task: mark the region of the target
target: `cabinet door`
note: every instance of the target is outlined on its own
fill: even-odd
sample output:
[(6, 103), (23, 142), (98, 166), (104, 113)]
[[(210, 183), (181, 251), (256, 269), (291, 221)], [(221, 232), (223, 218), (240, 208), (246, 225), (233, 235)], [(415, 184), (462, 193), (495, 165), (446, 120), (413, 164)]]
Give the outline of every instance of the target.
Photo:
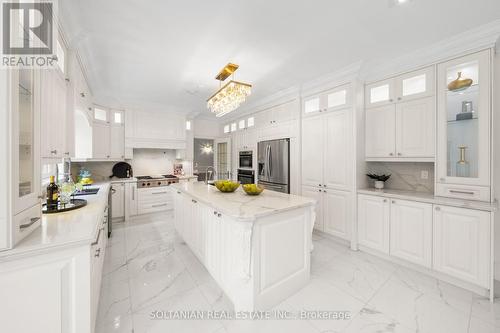
[(391, 104), (394, 102), (395, 88), (395, 79), (389, 79), (382, 81), (376, 82), (365, 86), (365, 104), (367, 108), (372, 107), (376, 107), (384, 105)]
[(377, 108), (366, 109), (365, 137), (366, 143), (366, 158), (391, 158), (395, 157), (395, 105), (389, 105)]
[(490, 213), (476, 210), (443, 206), (435, 206), (434, 211), (433, 250), (434, 269), (450, 275), (476, 284), (489, 289), (490, 261)]
[(126, 187), (128, 192), (126, 198), (128, 213), (129, 216), (134, 216), (138, 214), (137, 185), (136, 183), (128, 183)]
[(112, 209), (111, 213), (112, 219), (119, 219), (124, 217), (125, 213), (125, 184), (121, 183), (115, 183), (117, 184), (112, 184), (111, 188), (112, 190)]
[(40, 196), (40, 92), (40, 84), (38, 71), (25, 69), (12, 71), (9, 91), (11, 92), (10, 101), (11, 116), (12, 132), (11, 136), (12, 150), (12, 160), (8, 159), (11, 164), (12, 176), (12, 187), (12, 192), (11, 196), (14, 210), (12, 214), (17, 214), (40, 203), (39, 194)]
[(358, 195), (358, 240), (359, 244), (379, 251), (385, 253), (389, 253), (390, 208), (390, 206), (388, 199), (376, 196)]
[(323, 118), (321, 117), (313, 117), (309, 118), (303, 119), (302, 124), (302, 177), (303, 185), (314, 186), (322, 186), (323, 182), (323, 162), (324, 164), (323, 155), (324, 129)]
[(178, 191), (174, 191), (174, 225), (176, 230), (183, 239), (184, 220), (183, 199), (183, 197), (182, 192)]
[(332, 235), (348, 240), (350, 240), (350, 232), (352, 216), (351, 209), (351, 193), (344, 191), (337, 191), (328, 189), (323, 191), (324, 213), (323, 221), (324, 219), (324, 231)]
[[(352, 131), (350, 131), (350, 113), (351, 109), (343, 109), (331, 113), (323, 117), (322, 122), (325, 127), (325, 140), (323, 145), (324, 165), (323, 175), (324, 173), (323, 185), (324, 187), (342, 190), (349, 190), (351, 183), (351, 173), (353, 168), (351, 154)], [(319, 140), (317, 140), (317, 146), (321, 146)]]
[(397, 102), (406, 101), (435, 95), (435, 70), (434, 66), (426, 68), (401, 75), (396, 78), (395, 95)]
[(302, 196), (314, 199), (316, 202), (315, 210), (316, 214), (316, 218), (314, 224), (314, 229), (321, 231), (324, 231), (323, 212), (323, 196), (322, 189), (304, 186), (302, 188)]
[(110, 128), (110, 135), (109, 133), (110, 139), (110, 157), (116, 159), (123, 159), (125, 154), (124, 139), (124, 126), (122, 125), (117, 126), (113, 125)]
[(322, 111), (321, 99), (319, 95), (314, 95), (316, 96), (312, 96), (304, 98), (303, 103), (303, 111), (304, 115), (311, 115), (319, 112)]
[(409, 158), (415, 157), (420, 158), (426, 157), (434, 158), (435, 136), (435, 109), (433, 97), (429, 97), (396, 104), (396, 157)]
[(99, 159), (105, 159), (110, 157), (110, 131), (109, 124), (101, 122), (93, 122), (93, 132), (92, 136), (93, 144), (93, 150), (92, 157)]
[[(65, 137), (66, 139), (66, 117), (67, 107), (66, 103), (67, 91), (66, 82), (63, 76), (56, 71), (52, 71), (53, 81), (53, 108), (54, 114), (51, 115), (52, 119), (50, 119), (51, 124), (50, 128), (51, 146), (52, 150), (56, 151), (53, 157), (60, 158), (70, 155), (66, 148)], [(57, 122), (57, 126), (53, 125)]]
[(400, 200), (391, 200), (391, 206), (390, 229), (390, 254), (417, 264), (431, 268), (432, 260), (432, 205), (430, 204)]
[[(455, 184), (490, 187), (490, 164), (491, 160), (490, 151), (491, 87), (490, 50), (486, 50), (482, 52), (463, 57), (438, 65), (437, 128), (437, 175), (438, 183), (449, 184)], [(469, 86), (450, 90), (449, 85), (456, 80), (459, 75), (461, 79), (470, 79)], [(470, 199), (470, 195), (466, 195), (462, 198)], [(465, 192), (470, 192), (470, 189), (465, 189)]]

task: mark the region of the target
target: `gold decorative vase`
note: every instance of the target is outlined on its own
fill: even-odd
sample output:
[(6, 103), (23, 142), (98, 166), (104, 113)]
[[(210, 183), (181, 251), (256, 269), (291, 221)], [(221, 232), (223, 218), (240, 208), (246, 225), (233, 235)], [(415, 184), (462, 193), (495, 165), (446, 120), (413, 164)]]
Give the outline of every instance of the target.
[(457, 75), (457, 79), (453, 81), (448, 84), (448, 89), (451, 91), (458, 91), (463, 90), (469, 87), (473, 84), (473, 80), (471, 79), (466, 78), (462, 78), (462, 72), (458, 72)]

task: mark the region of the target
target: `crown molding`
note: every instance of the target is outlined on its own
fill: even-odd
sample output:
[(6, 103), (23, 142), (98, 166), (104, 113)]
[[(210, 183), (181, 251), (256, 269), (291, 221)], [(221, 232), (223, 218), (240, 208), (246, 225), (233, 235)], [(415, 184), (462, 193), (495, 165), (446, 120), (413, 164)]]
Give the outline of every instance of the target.
[(391, 59), (384, 58), (365, 62), (360, 72), (360, 78), (366, 82), (372, 82), (412, 70), (445, 61), (449, 59), (454, 58), (489, 48), (493, 48), (498, 45), (500, 33), (500, 20), (496, 20), (489, 23), (453, 36), (398, 57)]
[(355, 80), (358, 76), (363, 64), (363, 61), (358, 61), (338, 70), (321, 76), (313, 80), (308, 81), (302, 84), (301, 89), (301, 96), (305, 96), (315, 94), (326, 90), (332, 88), (345, 84), (349, 83)]

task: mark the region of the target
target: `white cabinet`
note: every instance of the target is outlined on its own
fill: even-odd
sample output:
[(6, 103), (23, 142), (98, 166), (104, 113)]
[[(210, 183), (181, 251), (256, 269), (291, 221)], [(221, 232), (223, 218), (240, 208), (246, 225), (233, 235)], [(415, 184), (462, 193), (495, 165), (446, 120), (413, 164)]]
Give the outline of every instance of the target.
[(110, 159), (113, 160), (120, 160), (125, 158), (125, 141), (124, 112), (117, 110), (110, 110), (96, 107), (94, 110), (94, 116), (92, 128), (92, 135), (93, 147), (92, 158), (102, 160)]
[(138, 202), (137, 204), (138, 208), (137, 209), (139, 215), (144, 214), (159, 212), (173, 209), (173, 199), (171, 191), (168, 187), (154, 187), (150, 188), (139, 188), (137, 191)]
[(302, 181), (303, 185), (312, 186), (342, 190), (350, 190), (352, 183), (352, 170), (351, 139), (352, 135), (351, 120), (351, 109), (342, 109), (328, 114), (305, 118), (302, 122)]
[(359, 244), (384, 253), (389, 254), (390, 248), (389, 238), (390, 222), (390, 204), (388, 199), (376, 196), (358, 195), (358, 240)]
[(482, 211), (442, 206), (435, 206), (434, 213), (433, 247), (434, 251), (433, 258), (435, 270), (439, 271), (486, 288), (490, 288), (490, 246), (491, 242), (490, 235), (490, 213)]
[(351, 97), (351, 85), (343, 85), (327, 91), (314, 95), (305, 97), (303, 100), (303, 108), (302, 106), (304, 116), (313, 115), (322, 112), (326, 112), (341, 109), (348, 107), (352, 104)]
[(125, 200), (126, 204), (125, 208), (126, 212), (125, 213), (125, 217), (126, 219), (131, 216), (134, 216), (138, 214), (138, 200), (137, 187), (137, 183), (133, 182), (128, 182), (130, 183), (126, 183), (125, 188), (126, 191), (125, 196)]
[(0, 70), (0, 101), (3, 111), (0, 116), (0, 167), (5, 184), (0, 188), (0, 242), (0, 250), (9, 249), (39, 226), (41, 218), (40, 185), (40, 100), (41, 88), (39, 71), (26, 69), (22, 70)]
[(424, 161), (433, 161), (435, 154), (434, 148), (435, 142), (435, 134), (434, 66), (418, 71), (409, 73), (390, 79), (370, 84), (365, 86), (366, 99), (365, 120), (365, 152), (367, 160)]
[(114, 183), (111, 185), (112, 197), (112, 205), (111, 214), (112, 220), (123, 219), (125, 216), (125, 183)]
[[(455, 59), (438, 65), (438, 83), (437, 142), (437, 154), (436, 167), (437, 177), (436, 191), (437, 195), (473, 200), (491, 201), (490, 193), (491, 133), (491, 66), (490, 62), (491, 50), (481, 52)], [(472, 80), (470, 86), (457, 90), (452, 90), (447, 86), (459, 77)]]
[(390, 255), (395, 256), (425, 267), (431, 268), (432, 262), (432, 225), (433, 221), (432, 204), (422, 203), (412, 201), (400, 200), (391, 200), (390, 227)]
[(365, 132), (365, 152), (367, 159), (372, 158), (391, 158), (395, 157), (395, 109), (393, 105), (388, 105), (375, 108), (366, 109)]
[(403, 102), (424, 97), (427, 97), (435, 95), (435, 85), (434, 81), (435, 75), (435, 70), (434, 65), (423, 69), (403, 74), (399, 76), (372, 83), (365, 86), (365, 104), (367, 108), (389, 105), (398, 102)]
[(324, 219), (323, 217), (324, 232), (350, 241), (352, 215), (351, 210), (352, 196), (351, 192), (331, 190), (332, 189), (323, 190), (323, 201)]
[(56, 70), (49, 69), (41, 71), (41, 94), (40, 98), (41, 104), (41, 157), (45, 159), (59, 159), (63, 157), (69, 157), (69, 150), (66, 143), (66, 136), (67, 108), (66, 101), (67, 95), (66, 82), (60, 73)]
[(429, 97), (396, 104), (396, 118), (395, 125), (396, 129), (395, 144), (395, 148), (396, 156), (404, 158), (409, 157), (428, 157), (432, 158), (435, 154), (435, 115), (434, 98)]

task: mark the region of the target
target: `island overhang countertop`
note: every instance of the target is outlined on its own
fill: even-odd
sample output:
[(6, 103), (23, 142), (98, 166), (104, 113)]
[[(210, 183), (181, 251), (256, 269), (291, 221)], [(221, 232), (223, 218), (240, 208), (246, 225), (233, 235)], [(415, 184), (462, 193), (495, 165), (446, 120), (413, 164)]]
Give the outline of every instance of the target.
[(217, 211), (230, 217), (242, 220), (254, 220), (258, 218), (302, 207), (314, 206), (317, 202), (313, 199), (295, 195), (282, 193), (269, 190), (265, 190), (259, 195), (254, 196), (246, 194), (240, 186), (235, 192), (229, 193), (222, 193), (214, 186), (206, 184), (202, 182), (190, 182), (188, 183), (182, 183), (172, 184), (171, 187), (176, 191), (180, 191), (205, 204), (212, 207)]

